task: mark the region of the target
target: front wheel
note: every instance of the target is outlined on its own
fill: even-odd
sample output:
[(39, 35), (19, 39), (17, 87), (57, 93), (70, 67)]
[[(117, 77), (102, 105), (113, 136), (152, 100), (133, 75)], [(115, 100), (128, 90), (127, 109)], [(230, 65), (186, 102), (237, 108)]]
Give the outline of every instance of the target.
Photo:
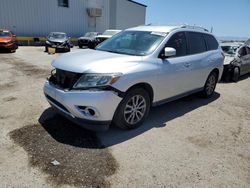
[(210, 74), (207, 79), (202, 92), (202, 96), (205, 98), (207, 98), (211, 97), (214, 93), (215, 87), (216, 89), (217, 79), (218, 77), (216, 73), (214, 72), (210, 73)]
[(232, 81), (237, 82), (238, 82), (240, 74), (240, 72), (239, 67), (235, 67), (233, 70), (233, 72)]
[(65, 51), (68, 52), (72, 51), (71, 50), (70, 46), (69, 46), (67, 47), (66, 47)]
[(144, 121), (148, 115), (150, 107), (150, 98), (148, 92), (141, 88), (135, 88), (128, 91), (124, 98), (119, 105), (115, 113), (113, 120), (114, 124), (118, 127), (122, 129), (133, 129), (139, 127)]

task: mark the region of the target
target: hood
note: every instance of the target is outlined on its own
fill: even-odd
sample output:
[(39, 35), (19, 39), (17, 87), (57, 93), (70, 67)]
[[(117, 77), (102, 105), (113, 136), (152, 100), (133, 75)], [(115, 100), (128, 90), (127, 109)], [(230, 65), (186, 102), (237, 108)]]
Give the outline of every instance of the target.
[(74, 52), (69, 53), (62, 55), (52, 62), (52, 66), (56, 68), (72, 72), (82, 73), (86, 72), (91, 73), (124, 73), (132, 68), (136, 65), (141, 61), (142, 61), (142, 57), (138, 56), (133, 56), (118, 54), (107, 52), (95, 50), (86, 49), (86, 50)]
[(12, 37), (0, 37), (0, 42), (8, 42), (12, 41)]
[(228, 55), (226, 53), (224, 61), (224, 65), (227, 65), (231, 63), (235, 58), (234, 56)]
[(51, 37), (47, 39), (49, 40), (47, 41), (53, 42), (57, 42), (62, 43), (68, 40), (68, 38), (57, 38)]

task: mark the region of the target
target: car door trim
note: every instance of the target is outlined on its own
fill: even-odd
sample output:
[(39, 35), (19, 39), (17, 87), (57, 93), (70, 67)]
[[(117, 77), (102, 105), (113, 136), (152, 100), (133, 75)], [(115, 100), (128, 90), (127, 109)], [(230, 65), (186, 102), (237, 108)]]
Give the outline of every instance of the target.
[(203, 86), (202, 88), (195, 89), (181, 94), (168, 98), (158, 101), (154, 102), (152, 105), (153, 107), (161, 105), (166, 103), (171, 102), (184, 97), (187, 96), (191, 95), (192, 94), (197, 93), (203, 90)]

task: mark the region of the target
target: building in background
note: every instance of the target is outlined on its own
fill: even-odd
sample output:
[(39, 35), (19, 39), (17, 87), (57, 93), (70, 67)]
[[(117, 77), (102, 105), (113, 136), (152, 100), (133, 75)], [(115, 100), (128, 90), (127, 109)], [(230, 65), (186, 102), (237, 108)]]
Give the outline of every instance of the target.
[(10, 29), (19, 36), (30, 36), (34, 37), (47, 36), (49, 32), (54, 31), (66, 32), (69, 36), (74, 37), (82, 36), (85, 33), (91, 31), (103, 32), (107, 29), (124, 29), (135, 26), (145, 24), (146, 9), (146, 5), (141, 4), (131, 0), (1, 0), (0, 7), (0, 28)]

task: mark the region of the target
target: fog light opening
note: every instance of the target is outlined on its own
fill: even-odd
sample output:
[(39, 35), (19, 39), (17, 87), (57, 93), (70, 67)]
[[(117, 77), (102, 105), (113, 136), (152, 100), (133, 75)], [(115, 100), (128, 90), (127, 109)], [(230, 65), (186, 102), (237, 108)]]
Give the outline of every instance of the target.
[(91, 116), (95, 116), (95, 111), (92, 109), (88, 108), (88, 110), (87, 108), (88, 112)]
[(97, 114), (96, 110), (90, 107), (84, 106), (78, 106), (78, 109), (86, 116), (97, 116)]

